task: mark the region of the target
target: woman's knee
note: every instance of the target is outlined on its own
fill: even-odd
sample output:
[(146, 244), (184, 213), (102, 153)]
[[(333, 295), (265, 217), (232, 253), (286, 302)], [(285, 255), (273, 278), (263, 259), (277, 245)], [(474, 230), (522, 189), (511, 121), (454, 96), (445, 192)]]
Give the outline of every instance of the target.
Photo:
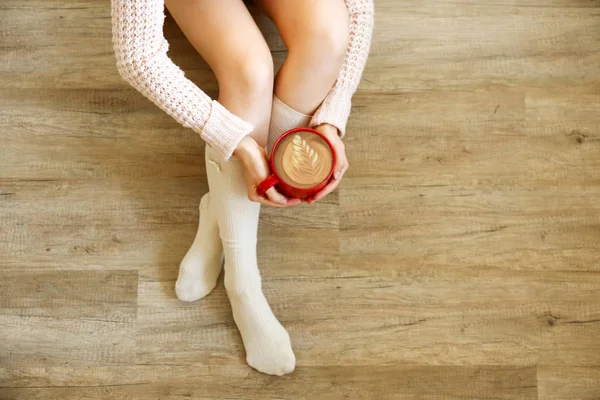
[(297, 29), (298, 34), (288, 44), (290, 56), (296, 54), (306, 60), (312, 60), (320, 65), (324, 72), (331, 70), (337, 72), (343, 61), (348, 44), (349, 36), (349, 18), (347, 10), (344, 5), (343, 10), (330, 14), (316, 10), (314, 17)]
[(239, 95), (253, 98), (262, 96), (266, 93), (272, 92), (272, 88), (274, 76), (274, 69), (272, 56), (268, 48), (261, 51), (240, 55), (228, 60), (227, 67), (215, 72), (217, 77), (221, 91), (226, 90), (234, 91)]

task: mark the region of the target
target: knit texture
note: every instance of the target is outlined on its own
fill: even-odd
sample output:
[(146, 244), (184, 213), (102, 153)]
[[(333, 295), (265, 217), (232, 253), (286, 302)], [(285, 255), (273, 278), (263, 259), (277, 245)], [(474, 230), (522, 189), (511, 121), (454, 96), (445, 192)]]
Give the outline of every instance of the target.
[(167, 55), (169, 45), (163, 35), (163, 26), (165, 17), (163, 0), (112, 0), (113, 43), (118, 70), (124, 80), (130, 84), (185, 127), (193, 129), (226, 159), (230, 157), (240, 140), (253, 130), (253, 126), (234, 115), (199, 89), (195, 84), (185, 77), (183, 71), (172, 62)]
[(333, 125), (338, 129), (342, 137), (345, 135), (346, 125), (351, 109), (351, 99), (356, 91), (366, 64), (370, 48), (374, 23), (374, 0), (345, 0), (350, 16), (349, 40), (341, 70), (333, 87), (313, 116), (309, 127), (314, 127), (326, 123)]

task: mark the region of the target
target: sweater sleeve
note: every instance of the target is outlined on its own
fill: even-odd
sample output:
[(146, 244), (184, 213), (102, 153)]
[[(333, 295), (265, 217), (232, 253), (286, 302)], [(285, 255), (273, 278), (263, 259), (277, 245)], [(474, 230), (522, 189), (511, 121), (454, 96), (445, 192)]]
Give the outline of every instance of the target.
[(346, 125), (351, 110), (351, 99), (356, 91), (366, 64), (369, 52), (374, 22), (374, 0), (345, 0), (350, 16), (349, 41), (345, 56), (340, 72), (334, 85), (312, 118), (309, 126), (314, 127), (326, 123), (336, 126), (343, 138), (345, 133)]
[(112, 0), (112, 15), (113, 43), (118, 70), (123, 79), (181, 124), (198, 132), (205, 141), (222, 154), (225, 159), (229, 159), (240, 140), (253, 130), (253, 126), (233, 114), (217, 102), (213, 100), (188, 79), (184, 75), (183, 71), (171, 61), (167, 55), (168, 45), (163, 33), (163, 26), (165, 17), (163, 0)]

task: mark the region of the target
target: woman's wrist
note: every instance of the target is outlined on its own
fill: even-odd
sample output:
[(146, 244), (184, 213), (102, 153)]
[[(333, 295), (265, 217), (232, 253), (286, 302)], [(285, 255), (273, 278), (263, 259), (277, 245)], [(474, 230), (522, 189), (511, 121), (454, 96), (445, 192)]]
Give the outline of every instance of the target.
[(338, 138), (340, 137), (340, 133), (338, 129), (338, 128), (333, 125), (326, 123), (324, 123), (314, 128), (317, 130), (328, 138)]
[(256, 152), (260, 146), (256, 142), (250, 135), (246, 135), (238, 143), (233, 153), (235, 155), (239, 158), (243, 160), (248, 157), (247, 156)]

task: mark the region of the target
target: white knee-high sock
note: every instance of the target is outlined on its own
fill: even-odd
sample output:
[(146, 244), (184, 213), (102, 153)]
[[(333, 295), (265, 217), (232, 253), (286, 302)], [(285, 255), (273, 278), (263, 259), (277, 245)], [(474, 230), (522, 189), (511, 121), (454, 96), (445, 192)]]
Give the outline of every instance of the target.
[(298, 112), (281, 101), (274, 94), (273, 98), (271, 118), (269, 132), (267, 150), (270, 155), (271, 150), (274, 143), (282, 134), (291, 129), (301, 127), (307, 127), (310, 122), (311, 116)]
[(180, 265), (178, 278), (176, 284), (176, 293), (178, 298), (183, 301), (194, 301), (203, 297), (210, 293), (216, 284), (221, 270), (223, 255), (221, 241), (219, 235), (218, 226), (216, 218), (210, 210), (210, 192), (202, 197), (199, 208), (199, 224), (196, 236), (192, 245), (183, 259)]
[(262, 292), (260, 275), (257, 264), (256, 249), (260, 204), (248, 200), (243, 168), (241, 161), (235, 155), (228, 161), (224, 161), (216, 151), (207, 145), (206, 150), (206, 166), (211, 196), (211, 208), (217, 218), (225, 259), (225, 287), (231, 303), (234, 319), (239, 330), (246, 350), (248, 364), (261, 372), (274, 375), (281, 375), (292, 372), (295, 367), (295, 357), (291, 347), (289, 335), (273, 314)]

